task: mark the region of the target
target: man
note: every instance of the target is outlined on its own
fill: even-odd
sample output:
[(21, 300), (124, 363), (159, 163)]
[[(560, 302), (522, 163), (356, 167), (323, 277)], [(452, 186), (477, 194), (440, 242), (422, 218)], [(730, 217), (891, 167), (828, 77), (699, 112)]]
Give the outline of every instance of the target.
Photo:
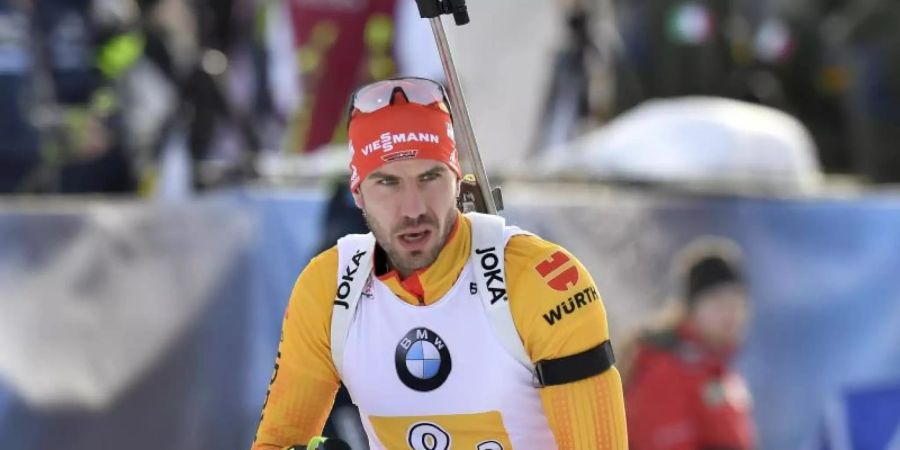
[(429, 80), (409, 78), (383, 81), (363, 87), (354, 95), (350, 114), (351, 188), (356, 203), (362, 210), (373, 233), (343, 237), (335, 247), (315, 257), (298, 278), (286, 312), (278, 358), (253, 450), (279, 449), (305, 443), (321, 431), (340, 381), (344, 383), (360, 411), (371, 449), (414, 449), (519, 449), (627, 449), (621, 380), (612, 360), (604, 308), (591, 277), (575, 257), (557, 245), (505, 225), (499, 217), (476, 214), (462, 215), (456, 210), (461, 175), (447, 100), (440, 85)]
[(678, 263), (684, 291), (681, 315), (660, 330), (643, 336), (639, 341), (633, 366), (625, 371), (629, 434), (632, 448), (639, 450), (687, 450), (720, 449), (747, 450), (754, 448), (754, 434), (750, 411), (750, 398), (744, 380), (730, 366), (730, 361), (742, 338), (748, 318), (747, 296), (738, 261), (738, 250), (728, 241), (705, 237), (689, 245), (680, 254)]

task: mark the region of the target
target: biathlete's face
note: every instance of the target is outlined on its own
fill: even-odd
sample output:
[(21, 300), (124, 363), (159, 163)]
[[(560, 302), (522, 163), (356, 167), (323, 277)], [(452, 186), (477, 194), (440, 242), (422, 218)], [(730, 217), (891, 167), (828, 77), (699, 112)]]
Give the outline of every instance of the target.
[(385, 250), (394, 269), (404, 277), (433, 263), (436, 259), (454, 226), (458, 215), (456, 207), (459, 183), (455, 174), (442, 162), (424, 159), (414, 159), (386, 164), (364, 178), (354, 195), (357, 205), (362, 209), (379, 245)]

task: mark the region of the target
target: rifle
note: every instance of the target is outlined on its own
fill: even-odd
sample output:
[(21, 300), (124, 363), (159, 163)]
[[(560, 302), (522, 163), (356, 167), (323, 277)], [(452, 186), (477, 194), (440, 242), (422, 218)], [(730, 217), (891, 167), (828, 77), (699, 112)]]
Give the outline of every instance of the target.
[(442, 21), (442, 16), (452, 14), (458, 26), (467, 24), (470, 20), (465, 0), (416, 0), (421, 18), (429, 19), (447, 80), (447, 89), (449, 94), (455, 132), (465, 157), (474, 167), (474, 173), (463, 177), (460, 196), (460, 207), (464, 212), (473, 211), (496, 214), (503, 208), (500, 188), (491, 188), (479, 151), (465, 100)]

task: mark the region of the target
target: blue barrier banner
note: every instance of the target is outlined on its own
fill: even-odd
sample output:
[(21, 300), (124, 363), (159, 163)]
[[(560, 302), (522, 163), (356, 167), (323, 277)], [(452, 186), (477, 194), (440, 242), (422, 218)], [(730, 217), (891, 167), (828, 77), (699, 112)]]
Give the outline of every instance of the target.
[[(284, 308), (297, 275), (321, 244), (324, 197), (318, 192), (247, 192), (216, 194), (177, 204), (87, 200), (0, 203), (0, 447), (26, 450), (50, 448), (91, 449), (127, 446), (132, 450), (166, 449), (249, 448), (272, 369)], [(669, 277), (671, 257), (683, 244), (698, 236), (713, 234), (733, 238), (745, 253), (754, 313), (747, 344), (738, 361), (753, 394), (761, 449), (790, 450), (812, 446), (820, 438), (829, 400), (852, 388), (900, 376), (900, 196), (868, 196), (859, 198), (778, 200), (692, 196), (630, 191), (572, 193), (543, 188), (538, 192), (511, 189), (507, 193), (508, 220), (565, 246), (583, 261), (595, 278), (608, 309), (614, 341), (654, 314), (674, 291)], [(864, 411), (881, 397), (861, 395), (850, 402), (847, 410)], [(853, 436), (879, 436), (890, 432), (856, 427), (846, 433)]]

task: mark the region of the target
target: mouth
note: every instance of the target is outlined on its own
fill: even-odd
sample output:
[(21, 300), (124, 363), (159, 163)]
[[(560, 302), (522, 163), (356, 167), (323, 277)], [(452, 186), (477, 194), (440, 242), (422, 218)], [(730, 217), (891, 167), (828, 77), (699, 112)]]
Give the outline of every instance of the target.
[(411, 251), (422, 250), (427, 243), (432, 234), (432, 231), (428, 229), (423, 229), (421, 230), (411, 230), (397, 235), (399, 241), (404, 248)]

